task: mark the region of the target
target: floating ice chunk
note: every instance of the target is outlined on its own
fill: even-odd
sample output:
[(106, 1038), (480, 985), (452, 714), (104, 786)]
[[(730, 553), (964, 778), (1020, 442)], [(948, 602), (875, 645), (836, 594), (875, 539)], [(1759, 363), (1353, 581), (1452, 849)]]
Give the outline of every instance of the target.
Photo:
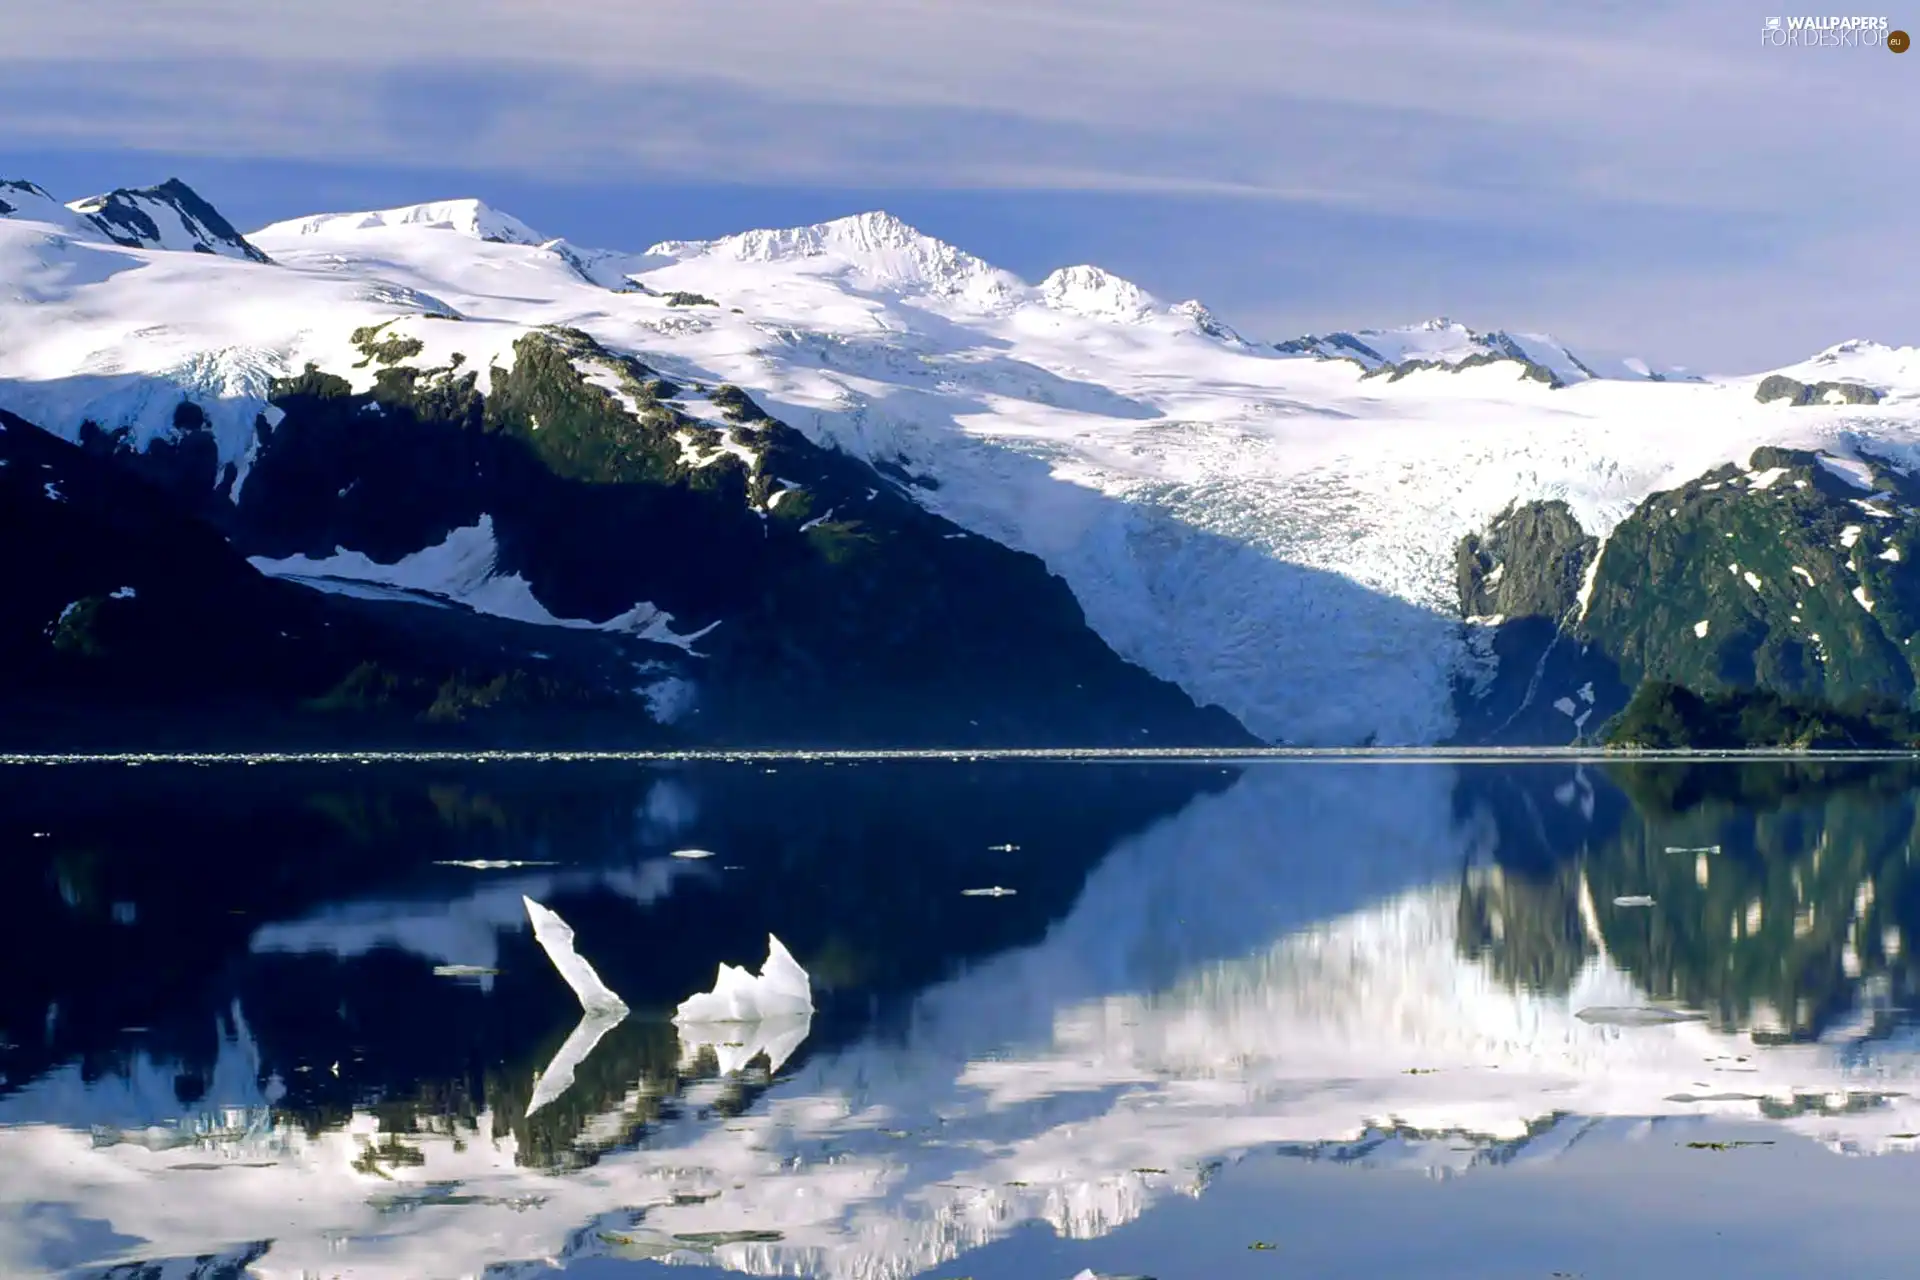
[(1575, 1015), (1578, 1019), (1592, 1024), (1631, 1027), (1662, 1026), (1685, 1022), (1704, 1021), (1706, 1015), (1651, 1006), (1597, 1006), (1579, 1010)]
[(475, 870), (485, 870), (508, 869), (524, 867), (558, 865), (552, 861), (472, 859), (470, 860), (437, 860), (434, 865), (453, 867)]
[(767, 1054), (769, 1075), (777, 1073), (810, 1034), (810, 1014), (786, 1014), (748, 1023), (729, 1022), (688, 1022), (679, 1024), (683, 1068), (692, 1067), (704, 1047), (713, 1048), (720, 1071), (724, 1076), (742, 1071), (761, 1053)]
[(751, 1023), (773, 1018), (809, 1015), (813, 1012), (809, 976), (775, 935), (768, 934), (768, 957), (757, 976), (740, 967), (720, 963), (714, 989), (690, 997), (679, 1005), (673, 1020), (676, 1024)]
[(605, 985), (591, 966), (575, 949), (573, 931), (556, 913), (523, 895), (523, 902), (533, 926), (536, 939), (589, 1014), (604, 1012), (624, 1017), (628, 1007)]
[(562, 1045), (544, 1071), (535, 1077), (535, 1086), (525, 1114), (530, 1116), (564, 1094), (573, 1082), (578, 1067), (606, 1035), (626, 1017), (626, 1008), (622, 1006), (617, 1009), (589, 1009)]

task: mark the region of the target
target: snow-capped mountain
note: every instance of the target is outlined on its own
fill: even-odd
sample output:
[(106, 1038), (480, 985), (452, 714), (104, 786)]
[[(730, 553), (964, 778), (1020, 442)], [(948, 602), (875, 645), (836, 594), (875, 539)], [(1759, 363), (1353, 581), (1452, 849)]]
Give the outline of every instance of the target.
[(1700, 379), (1679, 367), (1655, 367), (1636, 357), (1583, 359), (1550, 335), (1501, 331), (1479, 332), (1446, 317), (1437, 317), (1414, 325), (1306, 335), (1274, 345), (1282, 353), (1352, 361), (1373, 374), (1402, 375), (1421, 368), (1457, 369), (1497, 361), (1512, 361), (1538, 369), (1562, 385), (1603, 377), (1659, 381)]
[[(1258, 737), (1304, 745), (1446, 741), (1462, 724), (1458, 697), (1484, 661), (1462, 616), (1454, 562), (1460, 541), (1516, 502), (1561, 499), (1586, 535), (1601, 540), (1648, 495), (1775, 444), (1836, 452), (1907, 448), (1920, 424), (1914, 355), (1846, 343), (1806, 371), (1813, 382), (1859, 377), (1879, 403), (1759, 404), (1753, 376), (1689, 381), (1649, 365), (1588, 361), (1549, 338), (1438, 322), (1263, 345), (1241, 340), (1196, 303), (1167, 304), (1094, 266), (1067, 267), (1034, 285), (882, 213), (624, 253), (581, 251), (472, 200), (292, 220), (248, 237), (275, 266), (81, 239), (12, 187), (0, 245), (0, 406), (75, 441), (88, 421), (135, 453), (178, 438), (172, 416), (184, 397), (205, 416), (204, 485), (243, 503), (285, 386), (309, 365), (375, 400), (397, 379), (464, 378), (484, 397), (518, 366), (520, 340), (545, 326), (577, 331), (616, 361), (630, 357), (661, 380), (660, 411), (693, 423), (689, 457), (760, 456), (705, 392), (729, 384), (810, 443), (873, 467), (875, 485), (970, 534), (1037, 557), (1069, 586), (1088, 624), (1119, 656), (1233, 714)], [(476, 508), (404, 545), (372, 546), (360, 532), (270, 555), (360, 553), (384, 564), (426, 549), (484, 514)], [(529, 586), (555, 617), (584, 617), (559, 606), (536, 570)], [(781, 477), (767, 475), (766, 511), (786, 511)], [(715, 620), (641, 595), (695, 629)], [(377, 326), (389, 362), (350, 339)], [(616, 376), (587, 369), (589, 384), (614, 388)], [(602, 605), (603, 620), (634, 606), (632, 599)]]
[(264, 263), (270, 260), (244, 238), (221, 214), (184, 183), (172, 178), (152, 188), (117, 190), (62, 205), (37, 185), (19, 180), (0, 180), (0, 217), (98, 236), (120, 246), (206, 253)]

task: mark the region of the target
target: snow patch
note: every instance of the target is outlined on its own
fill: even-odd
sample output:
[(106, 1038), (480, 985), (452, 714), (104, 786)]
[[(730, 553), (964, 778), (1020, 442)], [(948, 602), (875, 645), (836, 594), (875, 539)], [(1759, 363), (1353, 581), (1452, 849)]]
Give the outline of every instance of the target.
[(341, 548), (323, 560), (300, 555), (277, 559), (256, 556), (249, 561), (259, 571), (323, 590), (325, 580), (369, 584), (423, 593), (464, 605), (476, 612), (538, 625), (623, 633), (655, 643), (671, 645), (693, 653), (692, 644), (719, 625), (718, 621), (692, 634), (675, 634), (671, 615), (644, 601), (604, 622), (556, 617), (540, 603), (522, 575), (498, 573), (498, 547), (490, 515), (483, 514), (475, 525), (451, 531), (441, 543), (410, 554), (391, 564), (379, 564), (362, 553)]
[(1816, 455), (1816, 461), (1824, 470), (1857, 488), (1870, 492), (1874, 490), (1875, 484), (1872, 469), (1867, 463), (1855, 458), (1842, 458), (1823, 453)]

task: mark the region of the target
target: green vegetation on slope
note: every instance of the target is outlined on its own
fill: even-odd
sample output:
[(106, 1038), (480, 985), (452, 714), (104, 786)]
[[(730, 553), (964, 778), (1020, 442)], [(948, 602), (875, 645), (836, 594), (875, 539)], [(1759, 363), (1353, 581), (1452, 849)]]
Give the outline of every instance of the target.
[(1722, 690), (1702, 694), (1664, 681), (1646, 681), (1636, 691), (1622, 712), (1603, 728), (1601, 738), (1607, 746), (1661, 749), (1731, 749), (1759, 747), (1897, 749), (1920, 747), (1920, 715), (1888, 700), (1859, 699), (1839, 707), (1811, 700), (1786, 697), (1767, 690)]
[(388, 563), (489, 520), (498, 547), (495, 570), (519, 575), (553, 616), (599, 622), (648, 604), (670, 616), (678, 635), (699, 634), (700, 732), (732, 741), (781, 742), (1249, 742), (1224, 711), (1195, 709), (1183, 693), (1119, 658), (1092, 632), (1070, 590), (1036, 558), (967, 534), (923, 508), (864, 462), (816, 445), (730, 386), (706, 393), (721, 421), (692, 417), (673, 403), (683, 392), (634, 357), (608, 350), (582, 331), (550, 327), (519, 339), (510, 366), (490, 368), (484, 393), (474, 369), (388, 365), (366, 392), (315, 368), (272, 389), (283, 419), (267, 434), (234, 510), (234, 536), (251, 555), (323, 557), (344, 546)]

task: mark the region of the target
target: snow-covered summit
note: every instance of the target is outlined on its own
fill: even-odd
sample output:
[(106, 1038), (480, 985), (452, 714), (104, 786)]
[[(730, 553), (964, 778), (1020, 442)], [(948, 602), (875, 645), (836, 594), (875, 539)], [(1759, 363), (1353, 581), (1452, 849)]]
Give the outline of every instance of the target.
[(1501, 330), (1479, 331), (1442, 315), (1413, 325), (1307, 335), (1274, 345), (1282, 353), (1352, 361), (1371, 371), (1427, 365), (1455, 369), (1492, 360), (1512, 360), (1547, 370), (1562, 386), (1599, 378), (1635, 381), (1701, 381), (1681, 366), (1657, 366), (1635, 356), (1617, 358), (1590, 353), (1576, 355), (1566, 344), (1549, 334)]
[(1017, 302), (1030, 290), (1018, 277), (918, 230), (888, 212), (874, 211), (807, 226), (777, 230), (759, 229), (711, 241), (667, 241), (652, 246), (647, 255), (684, 261), (690, 259), (729, 260), (745, 263), (795, 263), (826, 267), (830, 273), (850, 276), (858, 288), (899, 290), (993, 306)]
[(68, 209), (49, 193), (35, 184), (24, 180), (0, 179), (0, 219), (37, 222), (60, 226), (72, 226), (77, 224), (77, 220)]
[(1908, 346), (1896, 347), (1865, 339), (1852, 339), (1834, 345), (1797, 364), (1775, 371), (1811, 381), (1855, 381), (1882, 391), (1898, 393), (1900, 389), (1920, 383), (1920, 347)]
[(201, 253), (265, 263), (270, 259), (241, 235), (220, 213), (183, 182), (171, 178), (155, 187), (136, 189), (124, 188), (63, 204), (39, 185), (23, 180), (0, 180), (0, 219), (42, 225), (54, 231), (96, 241), (102, 240), (124, 247)]
[(1092, 265), (1079, 265), (1059, 269), (1050, 274), (1038, 287), (1046, 304), (1054, 309), (1090, 317), (1130, 320), (1141, 318), (1159, 307), (1157, 300), (1133, 283)]
[(73, 201), (67, 207), (84, 218), (110, 240), (121, 246), (197, 252), (267, 263), (268, 257), (248, 241), (210, 204), (179, 179), (169, 179), (154, 187), (135, 189), (120, 188), (106, 194)]
[(538, 246), (549, 240), (516, 218), (473, 197), (409, 205), (380, 210), (323, 214), (269, 224), (253, 234), (260, 239), (281, 239), (297, 236), (335, 237), (368, 230), (405, 227), (447, 231), (486, 241)]
[(1413, 325), (1390, 328), (1341, 331), (1323, 335), (1310, 334), (1275, 345), (1281, 352), (1355, 361), (1370, 370), (1416, 363), (1453, 367), (1493, 359), (1512, 359), (1549, 369), (1560, 381), (1570, 383), (1598, 375), (1557, 340), (1546, 334), (1515, 334), (1497, 330), (1482, 333), (1442, 315)]
[(612, 250), (582, 248), (560, 238), (546, 236), (519, 219), (476, 198), (462, 198), (367, 211), (327, 213), (273, 223), (253, 233), (252, 239), (273, 247), (275, 252), (295, 256), (323, 247), (338, 252), (371, 235), (388, 240), (429, 232), (433, 240), (452, 240), (457, 247), (459, 239), (538, 249), (557, 258), (582, 279), (606, 289), (632, 291), (631, 275), (645, 264), (633, 254)]

